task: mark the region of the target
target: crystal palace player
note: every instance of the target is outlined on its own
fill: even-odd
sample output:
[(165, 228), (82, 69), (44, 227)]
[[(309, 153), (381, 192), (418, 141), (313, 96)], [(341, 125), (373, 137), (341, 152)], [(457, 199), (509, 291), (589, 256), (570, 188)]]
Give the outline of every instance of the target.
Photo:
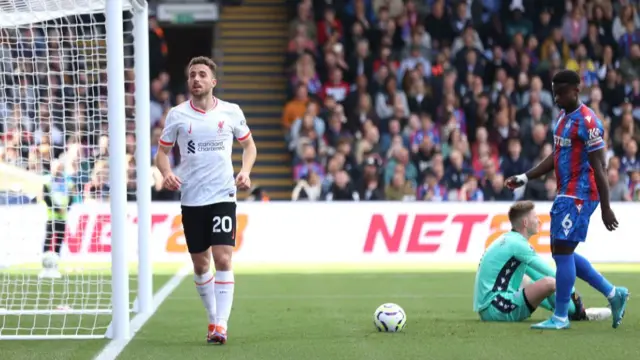
[(628, 289), (614, 286), (595, 270), (587, 259), (573, 252), (579, 243), (585, 241), (590, 218), (600, 202), (603, 223), (609, 231), (616, 230), (618, 223), (609, 203), (609, 191), (606, 174), (604, 133), (602, 124), (593, 111), (578, 100), (580, 77), (574, 71), (565, 70), (557, 73), (552, 80), (552, 85), (555, 101), (562, 111), (554, 131), (554, 146), (553, 153), (534, 168), (525, 173), (507, 179), (506, 185), (512, 189), (524, 185), (530, 179), (538, 178), (555, 169), (558, 193), (551, 210), (551, 251), (556, 264), (556, 306), (553, 317), (531, 327), (535, 329), (569, 329), (568, 311), (571, 293), (577, 275), (608, 298), (612, 311), (613, 328), (618, 328), (624, 315), (628, 297)]
[[(250, 187), (249, 175), (256, 158), (256, 148), (242, 111), (238, 105), (220, 100), (213, 96), (212, 91), (216, 84), (216, 65), (210, 58), (196, 56), (188, 65), (188, 84), (192, 99), (172, 108), (167, 115), (164, 131), (159, 141), (162, 150), (156, 154), (157, 165), (164, 178), (164, 186), (169, 189), (181, 189), (182, 220), (187, 246), (193, 262), (195, 285), (209, 316), (207, 342), (223, 344), (227, 342), (227, 323), (231, 312), (234, 290), (234, 276), (231, 265), (233, 247), (235, 246), (236, 217), (236, 188), (244, 190)], [(231, 154), (234, 136), (243, 146), (242, 168), (234, 180)], [(167, 156), (176, 142), (180, 148), (182, 173), (180, 177), (173, 174)], [(214, 276), (210, 268), (210, 261), (212, 254), (216, 271)]]

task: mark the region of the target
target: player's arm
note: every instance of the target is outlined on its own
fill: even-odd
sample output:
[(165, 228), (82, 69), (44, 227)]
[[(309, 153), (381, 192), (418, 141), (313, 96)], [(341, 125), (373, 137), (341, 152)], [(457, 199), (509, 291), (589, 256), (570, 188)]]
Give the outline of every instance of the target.
[(164, 185), (170, 190), (174, 190), (178, 189), (181, 183), (179, 178), (173, 174), (170, 161), (169, 154), (172, 150), (178, 135), (178, 124), (174, 117), (173, 110), (171, 110), (167, 115), (164, 128), (161, 136), (158, 142), (159, 147), (155, 157), (155, 164), (162, 175), (164, 180)]
[(590, 165), (594, 172), (594, 176), (600, 200), (603, 221), (606, 228), (610, 231), (617, 229), (618, 223), (610, 205), (609, 187), (607, 177), (605, 143), (603, 137), (604, 129), (600, 120), (591, 116), (585, 116), (577, 134), (583, 142), (588, 155), (588, 160)]
[(248, 137), (240, 141), (241, 146), (243, 147), (242, 164), (241, 172), (245, 172), (249, 175), (257, 158), (257, 148), (251, 134), (249, 134)]
[(524, 185), (530, 180), (539, 178), (550, 172), (554, 169), (554, 158), (553, 154), (551, 154), (548, 156), (537, 165), (525, 173), (511, 177), (506, 180), (506, 186), (511, 189), (513, 189)]
[(531, 267), (529, 266), (526, 267), (525, 273), (532, 281), (533, 282), (537, 281), (545, 277), (543, 274), (537, 271)]
[(237, 106), (236, 117), (234, 127), (234, 135), (238, 140), (243, 148), (242, 161), (242, 167), (236, 178), (236, 186), (244, 190), (249, 189), (251, 185), (250, 178), (250, 174), (257, 158), (257, 149), (249, 128), (245, 117), (241, 109)]
[(532, 271), (525, 271), (534, 281), (539, 279), (542, 277), (555, 277), (555, 270), (545, 261), (541, 258), (529, 244), (524, 242), (518, 245), (514, 252), (515, 252), (514, 257), (522, 263), (527, 265), (531, 270)]
[(601, 206), (604, 210), (604, 208), (610, 208), (610, 203), (609, 188), (606, 173), (606, 154), (604, 148), (589, 152), (588, 155), (589, 165), (593, 168), (594, 176), (600, 199)]
[(554, 170), (554, 158), (553, 154), (551, 154), (548, 156), (537, 165), (533, 168), (524, 174), (529, 179), (536, 179), (541, 177)]
[(172, 172), (170, 163), (169, 154), (172, 150), (172, 147), (166, 146), (161, 144), (156, 154), (155, 161), (156, 165), (158, 169), (163, 177)]

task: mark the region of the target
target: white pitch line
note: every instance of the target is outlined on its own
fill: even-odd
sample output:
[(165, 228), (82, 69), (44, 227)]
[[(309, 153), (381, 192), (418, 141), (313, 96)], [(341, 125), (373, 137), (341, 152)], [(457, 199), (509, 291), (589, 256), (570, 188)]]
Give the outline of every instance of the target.
[(118, 341), (114, 340), (110, 341), (100, 353), (96, 356), (94, 360), (115, 360), (135, 336), (136, 334), (155, 313), (159, 307), (181, 283), (187, 275), (191, 272), (192, 267), (191, 263), (181, 269), (154, 295), (153, 300), (152, 310), (145, 314), (136, 315), (131, 321), (130, 327), (131, 331), (131, 335), (128, 339)]

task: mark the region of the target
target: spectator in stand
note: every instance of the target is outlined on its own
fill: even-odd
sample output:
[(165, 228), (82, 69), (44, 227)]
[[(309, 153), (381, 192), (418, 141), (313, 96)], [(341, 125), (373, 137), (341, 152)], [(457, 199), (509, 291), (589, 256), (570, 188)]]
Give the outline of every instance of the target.
[(306, 111), (309, 100), (307, 85), (304, 83), (299, 83), (296, 87), (295, 93), (295, 97), (287, 102), (284, 109), (282, 120), (282, 124), (285, 134), (289, 132), (293, 123), (298, 119), (302, 117)]
[(631, 201), (630, 191), (629, 187), (622, 181), (621, 181), (619, 172), (615, 169), (608, 169), (608, 181), (610, 189), (610, 201)]
[(631, 194), (632, 201), (640, 201), (640, 167), (637, 167), (629, 169), (629, 190)]
[(356, 201), (360, 200), (358, 192), (355, 189), (353, 185), (349, 176), (346, 171), (338, 171), (333, 182), (330, 187), (327, 193), (325, 194), (325, 198), (330, 201), (337, 201), (341, 200)]
[(380, 200), (384, 200), (384, 194), (382, 190), (382, 187), (379, 181), (380, 166), (378, 158), (372, 156), (367, 158), (364, 162), (363, 167), (363, 173), (360, 181), (358, 185), (356, 185), (360, 199), (368, 201)]
[(293, 191), (292, 198), (293, 201), (301, 201), (303, 200), (314, 201), (318, 200), (321, 194), (321, 190), (320, 177), (314, 171), (309, 171), (306, 176), (299, 181)]
[(318, 175), (322, 178), (324, 175), (324, 171), (322, 165), (316, 161), (316, 151), (314, 147), (311, 143), (306, 143), (301, 145), (301, 151), (300, 162), (295, 166), (294, 171), (294, 179), (299, 180), (308, 177), (310, 173), (314, 173)]

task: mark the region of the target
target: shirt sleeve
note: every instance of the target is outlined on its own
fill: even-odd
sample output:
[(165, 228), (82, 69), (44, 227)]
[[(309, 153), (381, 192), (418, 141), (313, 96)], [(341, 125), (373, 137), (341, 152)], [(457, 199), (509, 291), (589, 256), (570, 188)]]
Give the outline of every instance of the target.
[(247, 139), (252, 134), (247, 124), (247, 122), (243, 112), (238, 105), (237, 107), (235, 116), (233, 132), (238, 141), (243, 141)]
[(587, 152), (592, 152), (601, 149), (605, 147), (605, 143), (603, 137), (604, 133), (604, 129), (601, 121), (594, 115), (589, 114), (582, 117), (581, 122), (578, 129), (578, 136), (584, 143)]
[(175, 115), (174, 110), (170, 110), (167, 115), (165, 121), (165, 126), (159, 140), (159, 145), (167, 147), (173, 147), (177, 138), (179, 126), (178, 122)]
[(528, 244), (523, 243), (522, 245), (517, 245), (515, 253), (515, 257), (522, 263), (530, 267), (535, 271), (545, 277), (548, 276), (555, 277), (555, 270), (535, 252), (535, 250)]

